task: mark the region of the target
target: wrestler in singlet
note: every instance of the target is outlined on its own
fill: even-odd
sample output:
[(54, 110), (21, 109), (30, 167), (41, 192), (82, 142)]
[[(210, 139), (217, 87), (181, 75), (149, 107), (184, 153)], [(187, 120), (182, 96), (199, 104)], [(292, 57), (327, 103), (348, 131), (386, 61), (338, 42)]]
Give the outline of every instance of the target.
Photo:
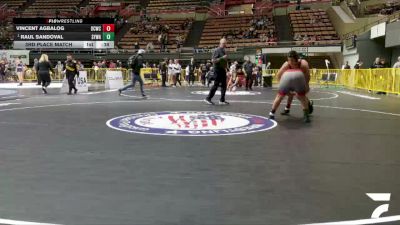
[(19, 85), (17, 86), (22, 86), (24, 79), (24, 65), (21, 59), (19, 57), (16, 61), (16, 73), (18, 77), (18, 78)]
[(304, 121), (308, 123), (310, 120), (310, 108), (311, 104), (309, 100), (306, 95), (309, 90), (309, 86), (308, 85), (310, 78), (308, 70), (308, 65), (306, 61), (300, 60), (298, 54), (294, 51), (290, 51), (288, 57), (288, 61), (283, 64), (281, 68), (278, 72), (276, 76), (279, 82), (278, 93), (276, 97), (271, 110), (269, 114), (269, 119), (275, 119), (275, 113), (284, 97), (288, 94), (290, 104), (294, 93), (296, 96), (301, 103), (303, 107), (304, 115)]
[(299, 66), (294, 67), (289, 64), (289, 69), (286, 70), (282, 76), (279, 85), (279, 94), (283, 96), (285, 96), (294, 92), (298, 95), (301, 96), (305, 96), (308, 90), (307, 91), (308, 86), (303, 72), (300, 68), (301, 68), (301, 60), (299, 60), (298, 65)]

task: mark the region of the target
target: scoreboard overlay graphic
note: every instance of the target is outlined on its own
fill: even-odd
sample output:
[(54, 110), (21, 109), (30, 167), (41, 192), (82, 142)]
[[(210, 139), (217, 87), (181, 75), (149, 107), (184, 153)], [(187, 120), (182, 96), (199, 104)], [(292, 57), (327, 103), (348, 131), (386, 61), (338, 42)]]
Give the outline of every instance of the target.
[(114, 48), (115, 30), (114, 19), (110, 18), (96, 18), (74, 19), (59, 19), (37, 18), (15, 18), (14, 21), (15, 26), (14, 49), (58, 49), (62, 48), (79, 49), (105, 49)]

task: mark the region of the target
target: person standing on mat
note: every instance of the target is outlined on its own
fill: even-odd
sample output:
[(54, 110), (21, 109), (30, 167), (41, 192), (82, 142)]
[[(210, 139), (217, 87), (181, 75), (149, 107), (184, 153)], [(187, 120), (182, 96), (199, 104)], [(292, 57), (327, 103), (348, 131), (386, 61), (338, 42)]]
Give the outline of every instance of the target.
[(175, 59), (174, 66), (175, 75), (173, 76), (175, 77), (174, 82), (174, 87), (176, 87), (176, 85), (178, 82), (180, 86), (182, 86), (181, 82), (181, 78), (182, 68), (180, 64), (178, 59)]
[(38, 77), (39, 79), (40, 77), (40, 82), (42, 86), (42, 90), (44, 94), (47, 94), (47, 87), (50, 85), (51, 81), (50, 75), (50, 71), (52, 71), (53, 75), (55, 73), (52, 65), (48, 58), (48, 55), (44, 54), (42, 54), (38, 62), (35, 66), (35, 71), (37, 71)]
[(171, 59), (169, 60), (168, 69), (168, 86), (171, 86), (172, 87), (174, 83), (173, 79), (174, 71), (174, 67), (173, 60)]
[(207, 68), (205, 64), (201, 64), (200, 67), (199, 72), (200, 70), (201, 76), (201, 82), (203, 86), (206, 86), (206, 80)]
[(21, 57), (18, 57), (15, 61), (16, 68), (16, 72), (18, 77), (19, 85), (17, 86), (22, 86), (23, 84), (24, 78), (24, 74), (25, 66), (21, 59)]
[(215, 80), (213, 85), (207, 97), (204, 101), (208, 104), (213, 105), (212, 99), (214, 96), (219, 86), (221, 86), (221, 96), (219, 104), (224, 105), (230, 104), (229, 103), (225, 101), (225, 95), (227, 87), (227, 78), (226, 74), (227, 66), (227, 60), (228, 56), (226, 54), (225, 50), (227, 43), (226, 39), (222, 38), (220, 41), (220, 45), (219, 46), (214, 52), (212, 58)]
[(186, 72), (188, 75), (188, 82), (189, 86), (194, 86), (195, 78), (195, 73), (194, 75), (195, 69), (195, 67), (194, 58), (191, 58), (191, 60), (187, 67), (186, 68)]
[(275, 99), (271, 110), (269, 114), (269, 119), (275, 119), (275, 113), (284, 97), (287, 95), (289, 96), (288, 103), (282, 115), (288, 115), (290, 111), (290, 106), (293, 99), (294, 93), (301, 103), (303, 107), (304, 115), (304, 121), (308, 123), (310, 120), (310, 115), (313, 109), (312, 105), (312, 101), (309, 100), (306, 95), (309, 91), (309, 83), (310, 79), (309, 66), (306, 60), (300, 59), (298, 53), (295, 51), (290, 51), (288, 55), (288, 61), (284, 63), (276, 75), (279, 82), (279, 91)]
[(37, 80), (37, 84), (35, 85), (39, 85), (37, 86), (41, 85), (41, 78), (39, 76), (41, 75), (39, 75), (37, 70), (36, 70), (38, 62), (39, 62), (37, 58), (34, 59), (34, 63), (33, 67), (34, 71), (36, 74)]
[(75, 76), (79, 76), (79, 69), (77, 65), (77, 62), (74, 60), (72, 55), (71, 54), (67, 54), (67, 59), (65, 62), (65, 71), (66, 77), (68, 81), (69, 89), (68, 95), (70, 95), (72, 94), (72, 90), (74, 90), (74, 94), (77, 94), (78, 90), (75, 86)]
[(159, 66), (159, 70), (161, 75), (162, 81), (162, 87), (166, 87), (166, 82), (168, 70), (168, 66), (167, 64), (168, 62), (166, 58), (165, 58), (163, 62), (161, 62)]
[(254, 66), (251, 62), (249, 58), (248, 57), (246, 61), (243, 65), (243, 70), (245, 74), (246, 87), (246, 91), (251, 90), (252, 92), (253, 78), (253, 70)]
[(0, 59), (0, 81), (5, 81), (6, 77), (6, 65), (4, 60)]
[(121, 89), (117, 90), (119, 91), (119, 95), (121, 95), (121, 93), (129, 88), (134, 88), (136, 83), (136, 81), (138, 81), (140, 85), (140, 89), (141, 91), (142, 97), (146, 97), (146, 96), (143, 89), (144, 84), (142, 79), (140, 75), (140, 71), (143, 67), (143, 55), (145, 51), (142, 49), (140, 49), (137, 54), (133, 56), (129, 63), (132, 70), (132, 83), (128, 85), (127, 85)]

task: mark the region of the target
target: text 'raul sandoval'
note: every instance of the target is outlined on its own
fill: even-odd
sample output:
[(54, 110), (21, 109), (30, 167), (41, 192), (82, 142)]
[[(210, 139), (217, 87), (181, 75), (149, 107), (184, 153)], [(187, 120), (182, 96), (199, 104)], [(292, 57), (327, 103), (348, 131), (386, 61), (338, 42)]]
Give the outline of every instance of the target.
[(19, 36), (21, 40), (64, 40), (64, 39), (63, 35), (57, 34), (59, 35), (56, 34), (52, 35), (21, 35)]

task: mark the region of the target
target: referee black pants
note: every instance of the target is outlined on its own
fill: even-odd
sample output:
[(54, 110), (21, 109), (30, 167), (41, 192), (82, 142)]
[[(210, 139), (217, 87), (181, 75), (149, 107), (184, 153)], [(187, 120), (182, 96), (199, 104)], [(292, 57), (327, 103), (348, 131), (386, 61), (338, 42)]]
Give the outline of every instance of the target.
[(75, 74), (68, 74), (66, 75), (67, 77), (69, 88), (69, 92), (70, 94), (72, 90), (74, 90), (72, 89), (77, 90), (75, 86)]
[(215, 80), (213, 85), (211, 89), (207, 98), (207, 100), (211, 100), (214, 96), (219, 86), (221, 86), (221, 96), (220, 100), (221, 102), (225, 102), (225, 95), (227, 88), (227, 80), (226, 71), (224, 70), (220, 71), (216, 70), (214, 76), (215, 74)]

